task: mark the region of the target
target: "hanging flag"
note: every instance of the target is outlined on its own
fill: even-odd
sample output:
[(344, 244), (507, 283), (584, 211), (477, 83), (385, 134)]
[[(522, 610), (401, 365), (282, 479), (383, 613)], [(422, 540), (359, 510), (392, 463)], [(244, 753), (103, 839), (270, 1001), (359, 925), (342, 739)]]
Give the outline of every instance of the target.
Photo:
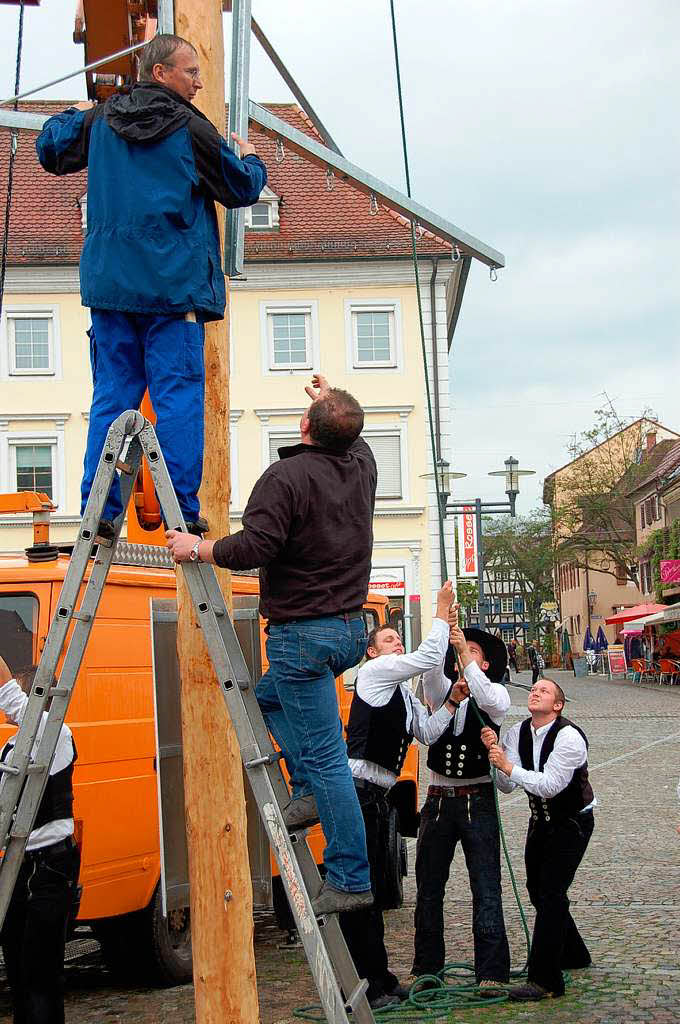
[(458, 517), (458, 532), (459, 578), (478, 577), (478, 553), (476, 519), (474, 506), (464, 506), (463, 514)]

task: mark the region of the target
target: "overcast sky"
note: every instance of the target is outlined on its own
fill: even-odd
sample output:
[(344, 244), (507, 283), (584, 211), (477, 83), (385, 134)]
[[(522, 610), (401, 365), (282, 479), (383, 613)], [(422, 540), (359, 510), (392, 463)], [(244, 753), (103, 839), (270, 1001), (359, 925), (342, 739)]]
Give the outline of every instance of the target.
[[(667, 426), (680, 431), (679, 385), (678, 210), (679, 177), (677, 40), (680, 33), (680, 4), (670, 0), (434, 0), (396, 0), (414, 197), (505, 254), (507, 265), (493, 285), (484, 266), (473, 263), (452, 352), (452, 385), (455, 408), (456, 468), (468, 473), (458, 496), (498, 497), (501, 483), (485, 475), (511, 454), (537, 473), (525, 486), (518, 506), (522, 512), (539, 504), (543, 477), (566, 461), (569, 436), (588, 428), (605, 389), (622, 417), (650, 407)], [(348, 158), (392, 184), (404, 187), (388, 0), (347, 0), (342, 4), (293, 0), (283, 8), (279, 0), (253, 0), (253, 12)], [(84, 51), (71, 42), (75, 0), (43, 0), (40, 9), (26, 8), (23, 89), (78, 67)], [(289, 101), (289, 93), (254, 42), (252, 97), (261, 101)], [(1, 6), (0, 25), (6, 58), (0, 77), (3, 95), (11, 94), (18, 8)], [(83, 77), (40, 94), (52, 98), (85, 96)]]

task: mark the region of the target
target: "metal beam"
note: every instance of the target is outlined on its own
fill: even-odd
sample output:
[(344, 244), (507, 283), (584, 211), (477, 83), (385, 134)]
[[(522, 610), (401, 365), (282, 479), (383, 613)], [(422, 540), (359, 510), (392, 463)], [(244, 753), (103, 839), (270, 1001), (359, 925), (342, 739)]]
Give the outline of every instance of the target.
[[(247, 140), (250, 57), (251, 25), (251, 0), (232, 0), (232, 41), (231, 56), (228, 141), (238, 155), (239, 145), (231, 141), (231, 133), (235, 131), (242, 139)], [(244, 246), (245, 212), (243, 207), (227, 210), (227, 225), (225, 245), (225, 273), (230, 278), (242, 275), (244, 264)]]
[(369, 174), (340, 155), (296, 129), (251, 100), (249, 107), (249, 116), (268, 136), (286, 142), (291, 150), (321, 167), (326, 169), (330, 168), (360, 191), (380, 201), (409, 220), (414, 222), (491, 267), (504, 267), (506, 258), (502, 254), (387, 184)]
[(298, 102), (312, 122), (327, 146), (338, 154), (343, 155), (327, 129), (312, 107), (310, 102), (294, 79), (257, 22), (253, 17), (252, 22), (252, 31), (265, 52)]
[(34, 113), (23, 111), (12, 111), (0, 109), (0, 126), (35, 131), (41, 131), (44, 124), (51, 115), (50, 114)]

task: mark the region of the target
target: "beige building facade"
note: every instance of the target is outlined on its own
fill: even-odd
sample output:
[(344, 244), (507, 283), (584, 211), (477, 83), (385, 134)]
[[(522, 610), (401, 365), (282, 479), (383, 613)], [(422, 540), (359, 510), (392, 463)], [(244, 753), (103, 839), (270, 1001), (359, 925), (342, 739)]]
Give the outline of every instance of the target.
[[(262, 138), (260, 147), (271, 173), (267, 188), (247, 216), (245, 277), (231, 282), (229, 303), (230, 331), (231, 530), (237, 530), (253, 483), (277, 455), (277, 448), (297, 439), (299, 419), (308, 401), (304, 388), (316, 370), (325, 374), (332, 384), (351, 391), (365, 408), (365, 435), (379, 465), (371, 586), (387, 596), (412, 643), (430, 626), (434, 593), (440, 584), (440, 554), (433, 467), (414, 269), (410, 256), (410, 225), (383, 206), (376, 212), (366, 197), (339, 180), (330, 192), (324, 172), (291, 155), (277, 165), (273, 142)], [(23, 145), (16, 164), (21, 202), (15, 213), (0, 331), (0, 492), (31, 489), (48, 491), (56, 505), (51, 536), (56, 544), (73, 542), (80, 519), (80, 484), (91, 394), (88, 330), (90, 312), (80, 304), (78, 260), (86, 225), (87, 193), (84, 173), (56, 180), (44, 174)], [(453, 463), (449, 384), (449, 351), (471, 258), (452, 253), (449, 245), (427, 233), (417, 243), (429, 380), (442, 458)], [(31, 523), (20, 516), (0, 516), (0, 549), (17, 550), (31, 543)], [(448, 565), (455, 571), (454, 542), (449, 520), (446, 545)], [(277, 109), (304, 128), (304, 115), (296, 108)], [(39, 197), (50, 188), (49, 203), (26, 204), (26, 193)]]

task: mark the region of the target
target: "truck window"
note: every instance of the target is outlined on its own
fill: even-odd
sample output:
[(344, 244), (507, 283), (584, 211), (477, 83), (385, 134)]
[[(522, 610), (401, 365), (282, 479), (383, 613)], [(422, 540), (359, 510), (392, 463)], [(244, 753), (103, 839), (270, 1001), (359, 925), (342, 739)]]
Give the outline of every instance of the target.
[(28, 669), (37, 662), (36, 639), (39, 605), (36, 595), (29, 593), (1, 593), (0, 598), (0, 653), (10, 668), (16, 674)]
[(377, 613), (373, 609), (367, 608), (363, 608), (362, 613), (367, 634), (368, 634), (380, 624)]

